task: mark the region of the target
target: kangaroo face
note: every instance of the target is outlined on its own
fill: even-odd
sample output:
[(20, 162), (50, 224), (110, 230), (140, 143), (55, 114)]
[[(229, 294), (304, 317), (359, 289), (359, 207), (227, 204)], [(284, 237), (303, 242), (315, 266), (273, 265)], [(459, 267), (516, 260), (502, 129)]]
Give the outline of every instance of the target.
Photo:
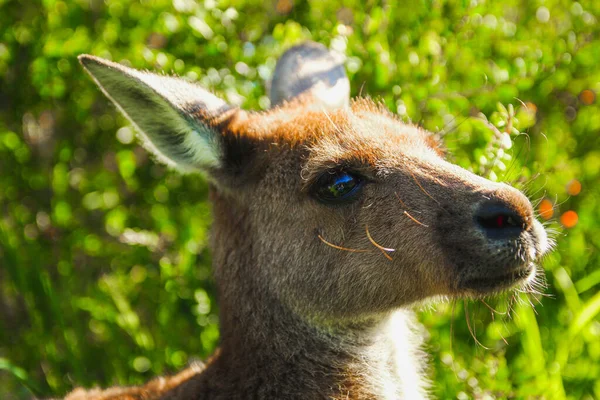
[(532, 208), (525, 196), (512, 187), (484, 179), (444, 160), (442, 153), (430, 133), (401, 122), (368, 100), (354, 102), (350, 108), (333, 111), (302, 109), (300, 104), (293, 104), (271, 111), (266, 125), (263, 116), (254, 116), (244, 122), (244, 130), (255, 134), (245, 137), (254, 141), (251, 159), (256, 175), (246, 189), (237, 194), (251, 222), (250, 234), (257, 248), (259, 271), (255, 271), (280, 300), (308, 316), (339, 319), (367, 317), (435, 296), (483, 296), (529, 282), (536, 273), (535, 262), (547, 249), (547, 239), (541, 224), (534, 219)]
[[(488, 181), (444, 160), (431, 134), (399, 121), (370, 101), (360, 100), (347, 107), (325, 110), (306, 99), (298, 99), (267, 112), (250, 114), (231, 107), (213, 95), (185, 81), (137, 71), (86, 55), (80, 60), (107, 95), (138, 128), (146, 147), (165, 163), (185, 171), (202, 171), (211, 179), (216, 195), (215, 250), (223, 265), (217, 268), (217, 279), (223, 287), (232, 279), (250, 282), (302, 316), (329, 321), (352, 320), (372, 317), (430, 297), (482, 296), (529, 282), (536, 272), (535, 261), (549, 248), (544, 230), (534, 218), (531, 205), (524, 195), (507, 185)], [(237, 266), (228, 272), (228, 261), (236, 258)]]

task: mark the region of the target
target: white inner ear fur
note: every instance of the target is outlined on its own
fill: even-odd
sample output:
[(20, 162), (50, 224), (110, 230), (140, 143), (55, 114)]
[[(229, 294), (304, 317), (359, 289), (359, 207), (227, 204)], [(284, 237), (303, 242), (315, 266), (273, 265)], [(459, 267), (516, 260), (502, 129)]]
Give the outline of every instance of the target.
[(211, 168), (217, 168), (221, 165), (223, 154), (219, 139), (220, 133), (211, 128), (200, 120), (197, 113), (194, 117), (190, 110), (200, 110), (208, 119), (230, 108), (225, 102), (202, 88), (179, 79), (131, 69), (118, 64), (90, 56), (80, 56), (80, 61), (106, 95), (139, 131), (144, 147), (156, 156), (160, 162), (184, 172), (204, 171)]

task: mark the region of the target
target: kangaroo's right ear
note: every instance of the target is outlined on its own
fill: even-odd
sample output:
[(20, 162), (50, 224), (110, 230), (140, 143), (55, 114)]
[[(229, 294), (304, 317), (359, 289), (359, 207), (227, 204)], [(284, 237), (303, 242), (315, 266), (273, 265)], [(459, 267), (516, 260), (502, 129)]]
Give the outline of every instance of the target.
[(146, 148), (157, 156), (159, 160), (182, 171), (205, 171), (222, 167), (224, 153), (222, 135), (215, 121), (226, 112), (234, 113), (239, 112), (224, 101), (198, 86), (179, 79), (131, 69), (116, 63), (88, 55), (80, 55), (79, 61), (106, 95), (123, 113), (140, 132)]

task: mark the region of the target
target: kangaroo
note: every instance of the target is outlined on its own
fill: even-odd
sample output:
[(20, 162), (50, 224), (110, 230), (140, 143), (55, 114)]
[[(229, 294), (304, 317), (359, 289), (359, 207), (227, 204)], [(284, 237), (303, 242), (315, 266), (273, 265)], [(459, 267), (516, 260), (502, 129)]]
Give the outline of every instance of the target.
[(529, 284), (536, 276), (536, 261), (550, 248), (544, 228), (534, 217), (532, 205), (522, 193), (506, 184), (489, 181), (444, 160), (444, 151), (432, 133), (402, 122), (382, 106), (368, 99), (349, 100), (349, 83), (340, 60), (321, 45), (309, 42), (291, 48), (278, 62), (270, 91), (273, 108), (263, 112), (247, 112), (182, 79), (134, 70), (90, 55), (82, 55), (78, 59), (104, 93), (138, 130), (144, 146), (161, 162), (180, 171), (204, 173), (210, 184), (214, 215), (212, 242), (215, 276), (220, 304), (220, 347), (204, 366), (194, 366), (172, 377), (160, 377), (140, 387), (115, 387), (105, 391), (76, 389), (66, 399), (428, 399), (425, 353), (420, 349), (423, 333), (410, 309), (426, 301), (459, 298), (478, 298)]

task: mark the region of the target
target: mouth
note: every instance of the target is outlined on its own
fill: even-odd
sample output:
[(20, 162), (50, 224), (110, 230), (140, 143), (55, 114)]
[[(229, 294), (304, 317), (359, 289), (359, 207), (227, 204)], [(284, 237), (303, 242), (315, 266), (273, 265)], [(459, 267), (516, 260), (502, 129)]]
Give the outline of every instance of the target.
[(504, 274), (499, 275), (470, 277), (462, 281), (460, 285), (462, 289), (480, 294), (487, 294), (501, 291), (509, 289), (521, 283), (528, 281), (535, 273), (535, 266), (533, 263), (529, 263)]

